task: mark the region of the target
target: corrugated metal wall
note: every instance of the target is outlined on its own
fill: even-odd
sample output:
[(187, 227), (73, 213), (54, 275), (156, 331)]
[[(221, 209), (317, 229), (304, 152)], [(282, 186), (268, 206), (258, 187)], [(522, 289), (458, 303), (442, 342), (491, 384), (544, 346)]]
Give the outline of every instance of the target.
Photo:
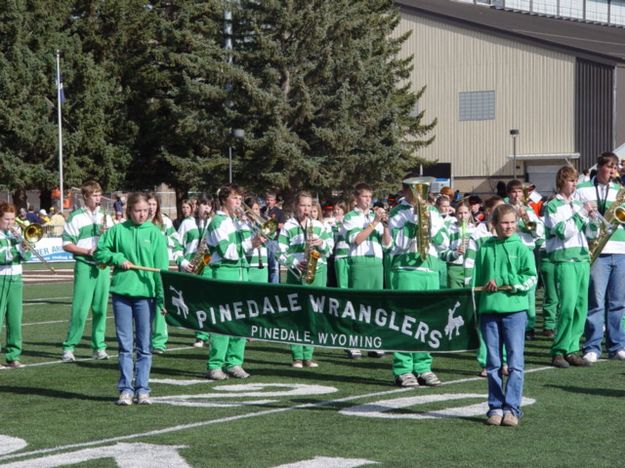
[[(426, 119), (438, 117), (439, 123), (434, 131), (436, 138), (435, 142), (421, 153), (425, 158), (452, 163), (453, 177), (472, 176), (476, 177), (509, 175), (513, 172), (512, 165), (505, 157), (513, 152), (509, 129), (519, 129), (517, 154), (575, 152), (575, 58), (568, 55), (540, 48), (411, 14), (402, 9), (402, 19), (394, 35), (399, 35), (411, 30), (413, 34), (404, 45), (402, 55), (414, 54), (414, 68), (411, 78), (413, 89), (417, 90), (424, 85), (428, 87), (418, 107), (426, 110)], [(489, 91), (496, 91), (496, 119), (481, 121), (459, 121), (458, 93), (462, 91)]]
[(576, 147), (581, 156), (580, 167), (591, 167), (596, 161), (596, 157), (603, 152), (614, 150), (613, 127), (613, 99), (614, 71), (613, 67), (584, 60), (578, 59), (576, 67)]

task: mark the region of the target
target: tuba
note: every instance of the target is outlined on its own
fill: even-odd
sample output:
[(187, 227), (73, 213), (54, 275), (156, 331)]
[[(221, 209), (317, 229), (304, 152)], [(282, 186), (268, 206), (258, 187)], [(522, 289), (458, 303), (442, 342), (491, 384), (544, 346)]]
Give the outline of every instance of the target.
[(427, 259), (431, 234), (431, 220), (427, 202), (428, 198), (429, 189), (433, 179), (432, 177), (412, 177), (401, 181), (410, 188), (412, 194), (414, 218), (417, 225), (417, 230), (415, 240), (416, 251), (423, 262)]

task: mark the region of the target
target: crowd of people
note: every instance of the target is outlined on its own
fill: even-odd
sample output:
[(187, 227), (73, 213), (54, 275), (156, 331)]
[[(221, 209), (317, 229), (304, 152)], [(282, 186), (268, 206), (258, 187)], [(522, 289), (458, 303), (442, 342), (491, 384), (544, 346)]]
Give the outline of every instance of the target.
[[(62, 346), (64, 362), (76, 361), (75, 348), (82, 338), (88, 314), (92, 311), (91, 345), (94, 359), (108, 359), (105, 338), (107, 299), (112, 294), (119, 359), (118, 405), (150, 404), (149, 374), (153, 355), (167, 352), (168, 335), (159, 270), (174, 262), (181, 271), (221, 280), (298, 284), (358, 289), (419, 291), (471, 287), (476, 290), (480, 345), (476, 358), (489, 389), (487, 424), (513, 426), (519, 424), (523, 386), (525, 341), (536, 338), (536, 287), (543, 286), (542, 335), (552, 341), (550, 363), (557, 368), (591, 365), (601, 357), (603, 336), (608, 357), (625, 361), (625, 289), (617, 282), (625, 273), (625, 230), (618, 221), (625, 222), (625, 190), (616, 180), (620, 161), (612, 152), (600, 155), (595, 176), (578, 184), (579, 174), (570, 166), (563, 166), (555, 176), (556, 193), (543, 200), (529, 184), (514, 179), (485, 201), (474, 195), (462, 196), (447, 186), (437, 196), (430, 193), (427, 179), (406, 177), (398, 194), (385, 200), (374, 200), (375, 188), (366, 183), (357, 184), (348, 198), (321, 205), (308, 191), (297, 192), (291, 205), (280, 206), (276, 192), (265, 192), (263, 201), (234, 184), (223, 185), (214, 197), (183, 200), (181, 217), (173, 221), (161, 213), (158, 197), (151, 193), (130, 193), (124, 207), (126, 220), (117, 222), (100, 207), (102, 188), (92, 180), (81, 186), (85, 207), (73, 211), (63, 226), (63, 246), (75, 258), (73, 298), (67, 334)], [(10, 368), (21, 366), (22, 262), (30, 258), (15, 224), (16, 208), (7, 202), (0, 205), (0, 321), (6, 316), (5, 360)], [(209, 347), (206, 377), (214, 381), (251, 376), (244, 368), (246, 339), (196, 332), (194, 347)], [(396, 385), (403, 387), (442, 385), (434, 371), (431, 353), (393, 353), (391, 371)], [(290, 360), (292, 368), (315, 368), (314, 347), (292, 345)], [(362, 358), (361, 350), (348, 349), (348, 358)], [(384, 353), (376, 350), (371, 357), (382, 357)]]

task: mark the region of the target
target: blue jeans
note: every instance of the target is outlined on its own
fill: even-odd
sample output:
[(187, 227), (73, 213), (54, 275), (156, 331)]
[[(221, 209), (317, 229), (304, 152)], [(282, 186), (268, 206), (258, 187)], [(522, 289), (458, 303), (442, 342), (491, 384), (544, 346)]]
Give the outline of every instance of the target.
[(598, 257), (592, 266), (591, 271), (588, 306), (588, 313), (585, 328), (585, 342), (583, 348), (584, 354), (592, 350), (600, 357), (604, 325), (606, 329), (606, 348), (610, 357), (620, 350), (625, 348), (625, 332), (623, 326), (623, 318), (625, 314), (625, 289), (623, 281), (625, 277), (625, 254), (605, 254)]
[[(522, 416), (521, 407), (524, 379), (524, 353), (525, 331), (528, 319), (526, 310), (512, 313), (497, 313), (480, 315), (480, 329), (487, 348), (487, 356), (486, 365), (488, 388), (488, 399), (489, 411), (486, 415), (511, 413), (518, 417)], [(509, 373), (504, 392), (501, 372), (502, 360), (502, 348), (505, 344)]]
[(267, 242), (267, 256), (269, 279), (269, 283), (280, 283), (280, 266), (276, 259), (276, 256), (279, 255), (278, 250), (278, 245), (276, 240), (271, 240)]
[[(132, 393), (137, 395), (150, 392), (149, 383), (149, 377), (152, 360), (151, 345), (151, 331), (155, 308), (155, 301), (151, 298), (133, 298), (125, 296), (113, 295), (112, 301), (119, 351), (119, 360), (120, 378), (118, 384), (118, 391)], [(133, 349), (136, 350), (136, 363), (133, 367), (133, 359), (132, 355)], [(133, 369), (134, 371), (134, 386), (133, 383)], [(133, 321), (134, 323), (134, 336), (133, 333)]]

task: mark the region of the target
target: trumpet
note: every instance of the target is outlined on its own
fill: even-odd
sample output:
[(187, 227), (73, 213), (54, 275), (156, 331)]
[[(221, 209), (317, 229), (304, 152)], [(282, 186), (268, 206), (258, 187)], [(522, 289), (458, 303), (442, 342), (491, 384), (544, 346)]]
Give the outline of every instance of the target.
[(27, 225), (17, 217), (16, 219), (16, 223), (24, 231), (22, 235), (14, 226), (9, 228), (13, 236), (23, 245), (24, 249), (30, 252), (54, 274), (56, 274), (56, 270), (38, 253), (34, 246), (43, 236), (43, 227), (39, 224), (35, 223)]
[[(524, 183), (522, 186), (523, 196), (522, 205), (517, 205), (517, 211), (520, 217), (522, 218), (520, 208), (522, 208), (525, 214), (530, 201), (529, 190), (530, 185)], [(523, 219), (525, 225), (526, 231), (531, 231), (535, 230), (537, 226), (536, 222), (529, 220), (529, 216), (527, 219)]]

